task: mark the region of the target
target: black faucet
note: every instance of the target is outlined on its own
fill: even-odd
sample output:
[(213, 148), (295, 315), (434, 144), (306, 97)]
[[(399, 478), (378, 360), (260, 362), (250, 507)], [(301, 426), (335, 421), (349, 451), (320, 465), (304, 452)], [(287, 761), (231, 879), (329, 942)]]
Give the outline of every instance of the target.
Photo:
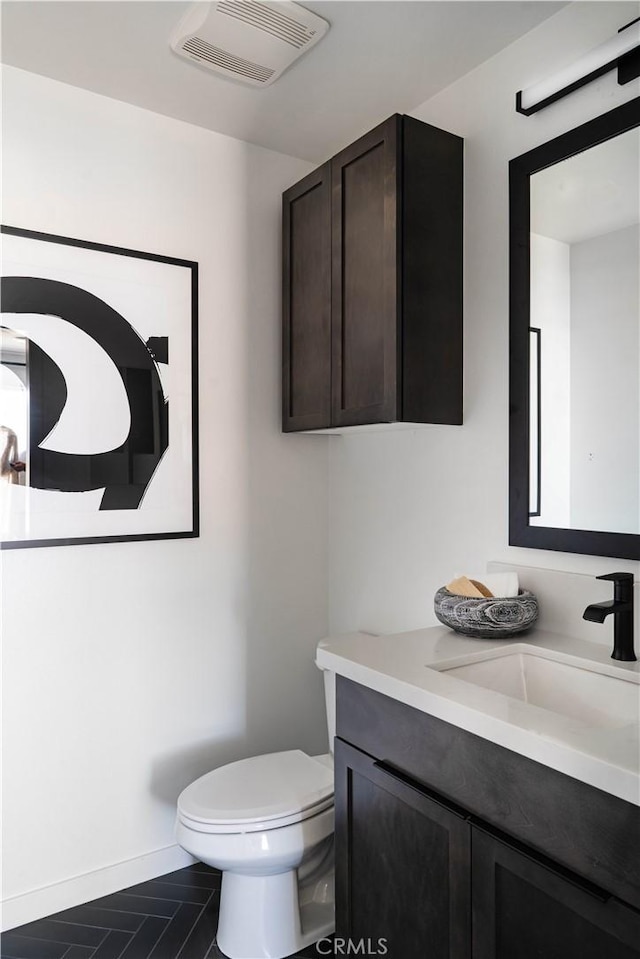
[(614, 614), (614, 646), (612, 655), (613, 659), (627, 662), (636, 661), (633, 638), (634, 622), (634, 579), (633, 574), (621, 572), (595, 577), (600, 580), (612, 581), (614, 585), (614, 600), (588, 605), (584, 612), (583, 617), (587, 621), (602, 623), (608, 615)]

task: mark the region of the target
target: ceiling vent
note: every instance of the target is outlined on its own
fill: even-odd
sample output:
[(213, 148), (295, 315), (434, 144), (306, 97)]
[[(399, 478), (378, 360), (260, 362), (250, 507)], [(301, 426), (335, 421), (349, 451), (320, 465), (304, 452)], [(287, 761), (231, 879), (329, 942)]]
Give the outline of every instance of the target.
[(171, 47), (179, 55), (224, 76), (253, 86), (264, 87), (271, 84), (296, 60), (315, 45), (329, 29), (329, 22), (289, 0), (220, 0), (212, 3), (195, 3), (190, 7), (171, 37)]

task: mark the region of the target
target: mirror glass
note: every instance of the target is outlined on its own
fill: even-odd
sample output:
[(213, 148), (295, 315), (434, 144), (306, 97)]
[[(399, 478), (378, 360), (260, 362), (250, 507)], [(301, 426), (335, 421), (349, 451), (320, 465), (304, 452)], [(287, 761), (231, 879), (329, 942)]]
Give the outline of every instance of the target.
[[(0, 484), (11, 483), (25, 485), (27, 477), (28, 443), (28, 384), (27, 341), (26, 337), (8, 328), (0, 327), (0, 409), (1, 413), (0, 432)], [(0, 529), (4, 518), (4, 497), (0, 497)], [(0, 493), (4, 487), (0, 485)]]
[(640, 534), (640, 133), (637, 127), (530, 175), (529, 448), (529, 526)]

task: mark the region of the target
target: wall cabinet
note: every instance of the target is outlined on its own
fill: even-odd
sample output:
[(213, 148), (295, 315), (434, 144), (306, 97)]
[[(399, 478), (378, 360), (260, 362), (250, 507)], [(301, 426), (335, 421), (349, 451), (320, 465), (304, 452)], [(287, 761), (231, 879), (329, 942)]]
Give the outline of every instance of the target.
[(461, 424), (462, 420), (462, 295), (463, 141), (458, 137), (409, 117), (394, 115), (283, 194), (283, 430), (312, 430), (398, 422)]
[[(376, 941), (384, 938), (390, 959), (590, 959), (640, 959), (640, 820), (638, 808), (486, 742), (484, 753), (479, 738), (340, 678), (338, 682), (338, 737), (335, 742), (336, 810), (336, 920), (338, 937)], [(600, 818), (600, 829), (579, 839), (584, 824), (565, 829), (562, 809), (555, 806), (558, 776), (565, 781), (566, 822), (595, 815)], [(549, 808), (539, 811), (537, 795), (527, 804), (526, 764), (534, 766)], [(491, 792), (471, 765), (459, 765), (466, 749), (494, 782)], [(440, 770), (439, 793), (428, 780), (429, 765)], [(494, 822), (496, 797), (503, 811), (499, 827)], [(564, 853), (561, 836), (571, 848), (577, 840), (583, 848)], [(585, 864), (579, 873), (566, 864), (572, 858)], [(510, 834), (504, 831), (510, 816), (517, 825)], [(531, 846), (519, 838), (519, 831), (529, 836)]]

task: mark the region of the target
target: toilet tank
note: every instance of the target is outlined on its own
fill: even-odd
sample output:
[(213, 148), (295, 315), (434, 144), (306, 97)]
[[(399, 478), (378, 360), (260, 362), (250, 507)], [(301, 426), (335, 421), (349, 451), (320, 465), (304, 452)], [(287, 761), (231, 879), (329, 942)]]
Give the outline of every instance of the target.
[(323, 672), (327, 726), (329, 742), (329, 749), (332, 755), (334, 751), (334, 739), (336, 732), (336, 674), (331, 670), (325, 669)]
[[(336, 675), (334, 671), (319, 666), (323, 673), (324, 685), (327, 726), (329, 741), (329, 748), (332, 755), (334, 747), (334, 738), (336, 734)], [(371, 637), (379, 635), (371, 632), (361, 631), (357, 633), (349, 634), (339, 638), (347, 638), (348, 636)], [(331, 638), (319, 641), (318, 649), (331, 641)], [(332, 637), (335, 639), (339, 637)]]

